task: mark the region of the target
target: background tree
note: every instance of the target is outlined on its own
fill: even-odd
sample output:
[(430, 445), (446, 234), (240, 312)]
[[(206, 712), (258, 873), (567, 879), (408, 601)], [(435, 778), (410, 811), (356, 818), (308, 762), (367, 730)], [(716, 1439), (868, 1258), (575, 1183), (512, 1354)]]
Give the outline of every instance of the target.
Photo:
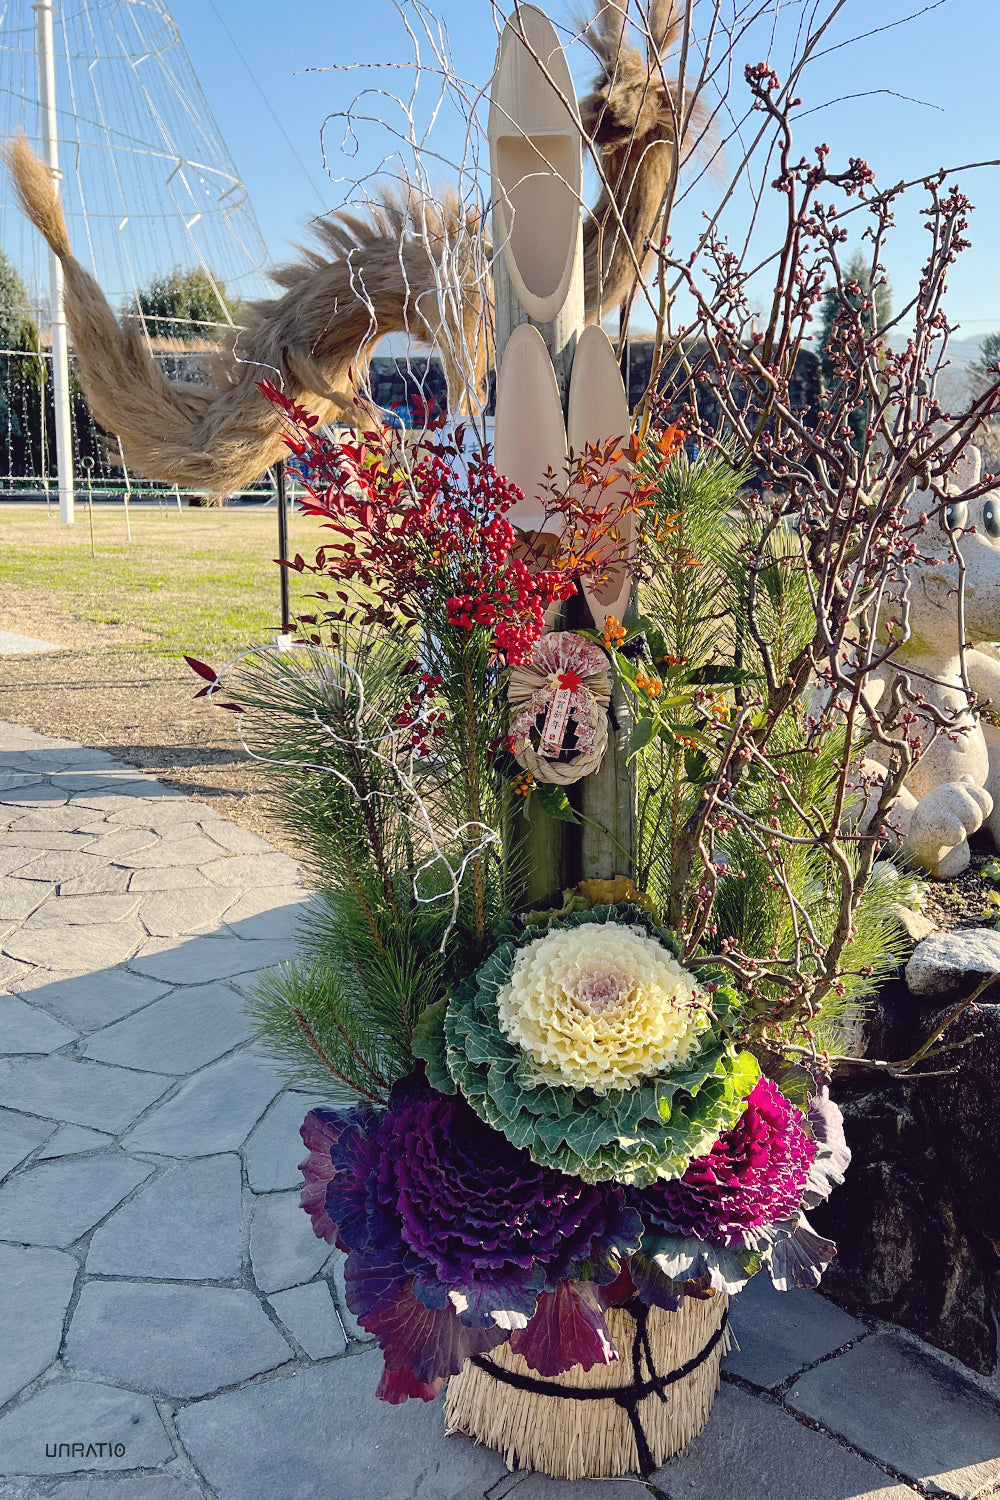
[(201, 267), (185, 269), (177, 268), (157, 276), (136, 293), (126, 309), (127, 313), (147, 320), (150, 337), (177, 339), (188, 344), (219, 339), (225, 328), (238, 319), (238, 309), (229, 304), (224, 283)]
[[(817, 331), (815, 345), (820, 361), (824, 381), (828, 388), (833, 381), (834, 365), (831, 338), (837, 313), (846, 305), (860, 312), (866, 302), (871, 301), (874, 305), (864, 309), (863, 323), (870, 334), (879, 334), (888, 324), (892, 315), (892, 288), (886, 279), (880, 277), (872, 294), (872, 268), (863, 250), (857, 249), (843, 268), (844, 292), (832, 287), (825, 292), (816, 315)], [(849, 290), (852, 283), (857, 283), (859, 290)]]
[(967, 372), (968, 394), (970, 400), (975, 401), (997, 381), (996, 367), (1000, 361), (1000, 329), (986, 335), (981, 342), (979, 358), (969, 364)]
[(843, 379), (843, 360), (845, 352), (840, 346), (843, 330), (854, 321), (853, 315), (857, 314), (858, 334), (866, 340), (875, 339), (887, 327), (892, 315), (891, 288), (880, 267), (873, 267), (862, 249), (857, 249), (843, 267), (839, 286), (827, 287), (815, 317), (819, 327), (816, 344), (826, 408), (834, 414), (842, 410), (854, 437), (854, 446), (860, 450), (866, 423), (866, 404), (845, 403), (845, 387)]
[(5, 253), (0, 250), (0, 463), (3, 473), (9, 476), (38, 475), (41, 471), (43, 454), (42, 415), (43, 394), (46, 382), (38, 328), (30, 309), (28, 293), (21, 275)]

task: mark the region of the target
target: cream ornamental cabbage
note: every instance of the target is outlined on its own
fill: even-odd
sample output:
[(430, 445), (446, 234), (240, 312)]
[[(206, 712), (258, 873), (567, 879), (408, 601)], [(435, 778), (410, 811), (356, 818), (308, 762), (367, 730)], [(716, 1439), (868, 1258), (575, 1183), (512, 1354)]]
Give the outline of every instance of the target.
[(593, 1090), (597, 1095), (633, 1087), (636, 1083), (688, 1062), (710, 1024), (705, 1001), (693, 978), (662, 944), (635, 927), (607, 922), (551, 931), (520, 950), (506, 982), (497, 992), (499, 1027), (535, 1064), (540, 1082)]

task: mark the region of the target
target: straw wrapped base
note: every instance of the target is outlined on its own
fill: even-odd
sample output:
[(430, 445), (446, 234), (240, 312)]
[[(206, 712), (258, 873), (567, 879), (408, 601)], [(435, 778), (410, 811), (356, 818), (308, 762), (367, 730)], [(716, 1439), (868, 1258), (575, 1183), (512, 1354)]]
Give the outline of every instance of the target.
[(463, 1432), (502, 1453), (509, 1469), (534, 1469), (558, 1478), (615, 1477), (636, 1471), (647, 1477), (703, 1429), (718, 1389), (720, 1360), (728, 1347), (728, 1297), (720, 1295), (705, 1301), (687, 1299), (679, 1313), (647, 1308), (635, 1298), (623, 1307), (609, 1309), (605, 1316), (620, 1357), (610, 1365), (596, 1365), (588, 1372), (577, 1366), (554, 1378), (541, 1377), (504, 1343), (489, 1356), (472, 1358), (449, 1383), (445, 1406), (446, 1430)]

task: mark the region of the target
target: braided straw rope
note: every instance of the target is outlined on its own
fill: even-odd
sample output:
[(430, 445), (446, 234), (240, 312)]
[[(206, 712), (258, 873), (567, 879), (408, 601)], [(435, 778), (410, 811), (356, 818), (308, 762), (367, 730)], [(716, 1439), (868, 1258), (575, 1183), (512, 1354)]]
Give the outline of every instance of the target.
[[(609, 1309), (605, 1316), (620, 1359), (585, 1372), (579, 1365), (552, 1379), (539, 1376), (505, 1343), (484, 1359), (467, 1361), (461, 1373), (449, 1381), (445, 1406), (446, 1431), (466, 1433), (501, 1453), (509, 1469), (535, 1469), (568, 1480), (650, 1473), (683, 1448), (706, 1425), (720, 1382), (720, 1362), (729, 1345), (728, 1298), (723, 1293), (705, 1301), (688, 1298), (678, 1313), (630, 1306)], [(505, 1373), (531, 1387), (550, 1386), (567, 1394), (550, 1395), (504, 1382)]]
[(554, 679), (561, 671), (583, 665), (591, 670), (580, 673), (583, 685), (574, 691), (572, 711), (578, 730), (591, 731), (579, 737), (589, 740), (571, 760), (551, 759), (536, 748), (527, 734), (515, 735), (515, 760), (539, 782), (565, 786), (578, 781), (597, 770), (606, 752), (608, 741), (607, 707), (610, 702), (611, 684), (608, 672), (602, 667), (594, 670), (599, 661), (606, 663), (608, 657), (598, 648), (575, 632), (549, 632), (537, 642), (530, 665), (513, 667), (508, 684), (508, 700), (511, 706), (513, 722), (534, 707), (533, 718), (546, 713), (555, 692)]

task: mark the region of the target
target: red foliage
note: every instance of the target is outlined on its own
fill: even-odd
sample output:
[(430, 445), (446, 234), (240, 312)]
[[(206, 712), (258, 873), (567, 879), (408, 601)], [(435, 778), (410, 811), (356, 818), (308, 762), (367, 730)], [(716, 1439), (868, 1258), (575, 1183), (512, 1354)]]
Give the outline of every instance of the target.
[(260, 390), (283, 412), (288, 424), (287, 442), (306, 473), (308, 496), (300, 509), (318, 518), (335, 539), (321, 548), (312, 567), (296, 557), (295, 570), (321, 574), (352, 590), (335, 594), (343, 609), (328, 611), (326, 621), (352, 617), (389, 626), (402, 620), (427, 622), (436, 630), (486, 631), (492, 656), (513, 665), (526, 661), (543, 629), (547, 606), (574, 594), (579, 577), (600, 577), (619, 552), (617, 530), (623, 511), (648, 502), (645, 492), (602, 502), (603, 493), (619, 480), (623, 453), (615, 439), (571, 464), (563, 489), (551, 475), (543, 496), (547, 520), (556, 519), (558, 534), (548, 529), (529, 536), (516, 532), (506, 514), (522, 496), (517, 487), (498, 473), (483, 453), (463, 456), (453, 442), (435, 433), (415, 443), (394, 429), (366, 433), (356, 440), (336, 444), (317, 434), (301, 408), (264, 381)]

